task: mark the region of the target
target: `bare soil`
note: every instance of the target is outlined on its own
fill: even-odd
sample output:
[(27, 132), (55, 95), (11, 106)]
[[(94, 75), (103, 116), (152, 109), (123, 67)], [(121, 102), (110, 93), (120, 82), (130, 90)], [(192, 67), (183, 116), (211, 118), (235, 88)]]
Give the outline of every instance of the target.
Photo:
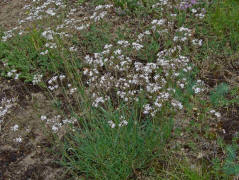
[(29, 1), (19, 0), (1, 0), (0, 3), (0, 28), (1, 26), (5, 29), (9, 29), (10, 27), (14, 27), (17, 25), (18, 21), (18, 20), (22, 15), (23, 17), (24, 12), (22, 8), (24, 7), (24, 5)]
[[(11, 112), (6, 117), (1, 125), (0, 138), (0, 179), (17, 179), (21, 180), (30, 179), (61, 179), (61, 175), (63, 174), (63, 170), (56, 162), (56, 156), (53, 156), (51, 145), (52, 138), (46, 133), (46, 129), (40, 119), (41, 114), (49, 113), (49, 109), (52, 107), (51, 103), (40, 89), (32, 86), (26, 86), (23, 82), (17, 81), (9, 81), (0, 79), (0, 99), (5, 97), (10, 98), (15, 97), (17, 100)], [(15, 124), (19, 124), (19, 128), (16, 132), (11, 129)], [(20, 143), (14, 141), (18, 136), (22, 137), (22, 142)]]

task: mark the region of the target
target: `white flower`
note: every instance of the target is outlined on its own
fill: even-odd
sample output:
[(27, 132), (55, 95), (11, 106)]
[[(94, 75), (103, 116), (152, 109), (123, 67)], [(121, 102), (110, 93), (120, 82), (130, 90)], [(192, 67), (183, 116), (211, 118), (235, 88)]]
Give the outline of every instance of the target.
[(53, 31), (49, 30), (50, 31), (44, 31), (42, 34), (42, 36), (48, 40), (53, 40)]
[(221, 117), (221, 114), (218, 112), (216, 112), (215, 115), (218, 119), (219, 118)]
[(210, 113), (215, 113), (216, 111), (215, 110), (211, 110)]
[(191, 9), (192, 13), (196, 13), (198, 11), (195, 9)]
[(48, 47), (52, 49), (54, 48), (58, 48), (57, 47), (56, 43), (47, 43), (46, 42), (45, 47)]
[(118, 49), (114, 51), (115, 56), (116, 55), (120, 55), (121, 54), (121, 50), (119, 49)]
[(202, 46), (202, 44), (203, 40), (199, 39), (201, 40), (195, 39), (192, 40), (193, 45), (197, 46), (195, 45)]
[(149, 35), (151, 34), (149, 30), (148, 30), (144, 32), (144, 34)]
[(129, 123), (125, 120), (123, 120), (123, 121), (119, 123), (119, 127), (125, 126)]
[(14, 77), (15, 80), (19, 79), (19, 77), (20, 73), (16, 74), (15, 75), (15, 79)]
[(183, 109), (183, 105), (181, 104), (182, 103), (176, 100), (174, 98), (171, 103), (173, 107), (178, 107), (180, 110)]
[(111, 128), (115, 128), (116, 126), (116, 124), (111, 120), (112, 121), (108, 121), (108, 125), (109, 124)]
[(10, 77), (14, 74), (12, 72), (8, 72), (7, 75), (9, 77)]
[(72, 94), (77, 91), (77, 88), (71, 88), (70, 90), (70, 94)]
[(201, 92), (201, 89), (197, 87), (198, 88), (193, 88), (194, 92), (197, 94)]
[(15, 125), (12, 127), (11, 126), (11, 130), (15, 132), (16, 131), (18, 130), (19, 126), (17, 124)]
[(126, 47), (130, 44), (129, 43), (128, 41), (120, 40), (116, 43), (118, 44), (124, 46), (122, 47)]
[(139, 49), (143, 48), (143, 45), (136, 43), (132, 43), (133, 48), (137, 50), (141, 50)]
[(151, 109), (153, 108), (149, 105), (151, 104), (146, 104), (144, 105), (144, 109), (143, 113), (145, 114), (149, 114), (149, 111), (153, 110)]
[(61, 80), (65, 79), (66, 76), (64, 75), (60, 75), (59, 78)]
[(71, 52), (76, 52), (77, 50), (77, 48), (75, 47), (70, 47), (69, 50)]
[(104, 49), (109, 49), (114, 45), (110, 44), (106, 44), (104, 47)]
[(56, 15), (57, 14), (53, 11), (54, 10), (50, 8), (45, 12), (48, 14), (52, 16)]
[(15, 139), (15, 142), (19, 142), (18, 143), (22, 142), (22, 138), (20, 137), (19, 137)]
[(39, 54), (44, 55), (48, 54), (48, 50), (47, 50), (45, 51), (44, 51)]
[(53, 125), (52, 128), (53, 131), (56, 132), (57, 132), (59, 128), (55, 125)]
[(173, 38), (173, 41), (176, 41), (174, 42), (178, 41), (179, 37), (177, 36), (176, 36)]
[(43, 75), (36, 74), (36, 76), (35, 74), (32, 81), (33, 85), (39, 84), (37, 83), (41, 82), (42, 77)]
[(179, 86), (183, 89), (185, 85), (182, 83), (180, 83)]
[(48, 118), (44, 115), (41, 115), (41, 120), (43, 121), (47, 119)]
[(155, 19), (155, 20), (152, 21), (151, 24), (155, 24), (159, 21)]

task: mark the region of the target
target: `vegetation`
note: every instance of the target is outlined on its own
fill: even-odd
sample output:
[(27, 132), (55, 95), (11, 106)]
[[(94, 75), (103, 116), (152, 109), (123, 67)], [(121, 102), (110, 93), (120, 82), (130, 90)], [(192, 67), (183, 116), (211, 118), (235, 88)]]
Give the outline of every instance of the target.
[[(0, 68), (1, 76), (5, 79), (24, 82), (26, 86), (31, 85), (39, 88), (41, 92), (48, 95), (60, 115), (50, 118), (51, 114), (38, 114), (44, 125), (53, 138), (53, 148), (57, 150), (58, 163), (67, 170), (66, 174), (77, 179), (187, 179), (195, 180), (208, 179), (232, 179), (238, 177), (239, 171), (237, 152), (237, 128), (231, 128), (234, 123), (238, 123), (239, 111), (238, 51), (239, 37), (239, 2), (235, 0), (213, 1), (208, 2), (196, 0), (187, 1), (125, 0), (100, 1), (95, 0), (91, 2), (81, 0), (75, 3), (67, 0), (56, 8), (45, 10), (48, 15), (28, 26), (36, 27), (37, 23), (52, 21), (57, 25), (42, 29), (25, 27), (24, 32), (19, 34), (18, 29), (11, 38), (9, 31), (2, 30), (2, 40), (0, 44)], [(0, 105), (0, 118), (2, 113), (5, 117), (4, 105)], [(55, 20), (48, 16), (56, 16), (55, 13), (61, 14)], [(40, 2), (35, 2), (35, 7), (41, 6)], [(83, 14), (77, 13), (84, 8)], [(32, 7), (29, 12), (37, 10)]]

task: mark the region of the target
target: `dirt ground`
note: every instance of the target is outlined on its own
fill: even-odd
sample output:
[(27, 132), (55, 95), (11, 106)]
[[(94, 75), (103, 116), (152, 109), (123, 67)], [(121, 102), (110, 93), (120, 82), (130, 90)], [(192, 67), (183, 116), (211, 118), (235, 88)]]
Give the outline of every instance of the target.
[(14, 27), (17, 23), (19, 18), (22, 16), (23, 16), (24, 11), (22, 9), (27, 2), (28, 1), (20, 0), (1, 0), (0, 3), (0, 28), (1, 26), (5, 29), (9, 29), (10, 27)]
[[(31, 86), (27, 87), (22, 82), (10, 81), (0, 79), (0, 99), (6, 98), (9, 99), (15, 96), (16, 101), (12, 107), (10, 112), (6, 115), (1, 125), (0, 138), (0, 179), (17, 179), (21, 180), (30, 179), (60, 179), (63, 170), (54, 162), (56, 160), (48, 150), (51, 150), (50, 136), (46, 133), (40, 118), (40, 114), (48, 113), (51, 106), (51, 102), (47, 100), (43, 93), (37, 88)], [(15, 141), (16, 137), (21, 137), (23, 141), (19, 143)], [(12, 128), (16, 124), (20, 127), (15, 132)]]

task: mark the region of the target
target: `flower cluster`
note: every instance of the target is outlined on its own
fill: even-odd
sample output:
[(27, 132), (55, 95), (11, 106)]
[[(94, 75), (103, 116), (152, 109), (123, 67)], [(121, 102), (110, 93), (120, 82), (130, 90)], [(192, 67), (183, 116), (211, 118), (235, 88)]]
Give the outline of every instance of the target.
[(210, 110), (210, 113), (214, 115), (218, 118), (222, 117), (221, 116), (221, 113), (219, 112), (214, 111), (216, 110)]
[(204, 91), (205, 89), (205, 85), (203, 81), (201, 80), (197, 80), (196, 84), (192, 87), (193, 90), (195, 94), (197, 94)]
[(7, 99), (6, 97), (5, 97), (1, 99), (0, 104), (0, 132), (1, 130), (1, 123), (3, 123), (5, 117), (9, 112), (10, 114), (10, 109), (15, 106), (16, 100), (16, 98)]
[(62, 118), (61, 115), (57, 115), (52, 117), (53, 118), (49, 118), (45, 115), (41, 115), (41, 120), (45, 122), (48, 127), (50, 127), (53, 132), (56, 133), (60, 130), (65, 126), (68, 124), (73, 124), (77, 122), (77, 119), (73, 117), (72, 117), (65, 119)]
[[(22, 30), (23, 26), (23, 25), (36, 20), (40, 20), (44, 18), (46, 18), (50, 15), (51, 16), (55, 16), (57, 11), (65, 8), (65, 6), (62, 0), (46, 0), (42, 5), (42, 2), (38, 0), (35, 0), (30, 3), (32, 4), (26, 4), (23, 8), (24, 11), (28, 11), (28, 16), (23, 19), (19, 19), (18, 21), (18, 25), (12, 29), (5, 32), (2, 38), (2, 41), (6, 41), (10, 38), (13, 37), (14, 33), (13, 32), (17, 30), (19, 31), (19, 35), (23, 34), (24, 32), (24, 30)], [(49, 6), (54, 6), (58, 8), (52, 8)]]
[(32, 82), (34, 86), (35, 85), (41, 82), (42, 80), (43, 75), (39, 74), (38, 74), (34, 75)]
[[(113, 51), (113, 45), (106, 44), (103, 52), (99, 53), (95, 53), (92, 57), (88, 55), (85, 57), (85, 61), (86, 66), (84, 70), (83, 75), (87, 77), (88, 92), (91, 96), (93, 100), (93, 106), (97, 107), (101, 104), (104, 104), (109, 98), (116, 97), (126, 102), (137, 100), (140, 93), (147, 92), (146, 97), (150, 99), (151, 103), (144, 105), (144, 114), (148, 114), (155, 115), (160, 109), (163, 103), (167, 101), (171, 101), (172, 106), (178, 109), (182, 109), (182, 104), (173, 98), (172, 94), (176, 91), (172, 88), (164, 88), (168, 85), (167, 81), (172, 77), (177, 78), (181, 71), (189, 72), (193, 69), (188, 63), (190, 62), (189, 58), (180, 55), (175, 58), (170, 57), (176, 52), (180, 52), (181, 48), (180, 46), (170, 49), (161, 50), (158, 54), (158, 59), (156, 59), (156, 63), (144, 63), (134, 60), (127, 56), (123, 55), (124, 47), (130, 47), (131, 45), (126, 40), (121, 40), (116, 43), (124, 46), (120, 49), (116, 47)], [(182, 79), (178, 78), (179, 87), (183, 89), (186, 83), (186, 78)], [(161, 68), (162, 73), (157, 72)], [(140, 51), (140, 48), (135, 50)]]
[[(128, 124), (128, 120), (127, 122), (124, 116), (120, 116), (120, 122), (118, 123), (118, 128), (119, 127), (127, 126)], [(110, 120), (111, 121), (108, 121), (109, 126), (112, 128), (113, 128), (117, 127), (117, 126), (116, 122), (115, 124), (114, 121)]]
[(13, 77), (13, 75), (15, 80), (19, 79), (19, 75), (22, 73), (17, 73), (17, 70), (13, 69), (7, 73), (8, 78), (9, 77)]

